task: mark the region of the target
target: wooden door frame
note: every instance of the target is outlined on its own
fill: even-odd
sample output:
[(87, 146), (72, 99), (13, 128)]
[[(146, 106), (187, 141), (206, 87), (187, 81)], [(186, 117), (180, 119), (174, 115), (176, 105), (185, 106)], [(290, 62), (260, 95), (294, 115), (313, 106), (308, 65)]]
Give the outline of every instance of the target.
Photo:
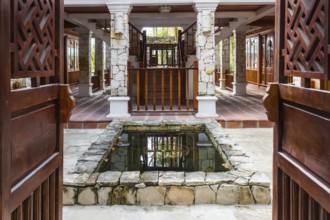
[[(330, 100), (330, 92), (297, 87), (285, 84), (288, 76), (297, 76), (324, 79), (322, 78), (330, 78), (330, 70), (326, 68), (330, 60), (329, 44), (324, 45), (325, 40), (329, 41), (330, 26), (328, 22), (330, 18), (329, 14), (330, 8), (329, 1), (323, 0), (313, 3), (319, 5), (306, 6), (303, 1), (276, 0), (275, 41), (274, 66), (275, 70), (274, 79), (275, 83), (271, 83), (263, 100), (269, 121), (274, 122), (274, 138), (273, 175), (273, 220), (302, 219), (329, 219), (330, 207), (329, 164), (325, 158), (330, 152), (328, 144), (330, 140), (328, 135), (330, 107), (328, 100)], [(324, 46), (324, 53), (321, 47), (303, 47), (295, 42), (300, 42), (306, 39), (296, 35), (298, 23), (302, 26), (303, 32), (309, 29), (313, 23), (306, 23), (305, 16), (315, 15), (313, 18), (308, 17), (309, 20), (324, 19), (324, 35), (313, 35), (319, 38), (318, 43)], [(313, 58), (299, 59), (294, 56), (290, 57), (290, 52), (295, 51), (293, 54), (297, 53), (296, 46), (299, 53), (303, 54), (313, 52), (321, 56), (325, 53), (325, 61), (321, 58), (317, 61)], [(311, 68), (307, 69), (302, 68), (298, 65), (291, 69), (285, 65), (306, 64), (301, 62), (321, 62), (324, 67), (324, 71)], [(293, 13), (288, 16), (287, 7), (292, 9)], [(289, 40), (295, 45), (286, 47)], [(298, 7), (303, 12), (294, 14)], [(307, 15), (308, 9), (314, 12)], [(294, 22), (288, 25), (287, 20)], [(319, 19), (318, 14), (324, 17)]]
[[(24, 212), (26, 216), (21, 216), (23, 212), (22, 207), (27, 198), (31, 200), (32, 193), (36, 190), (36, 185), (46, 183), (43, 181), (50, 181), (46, 187), (53, 187), (54, 191), (49, 190), (45, 190), (49, 197), (45, 206), (55, 208), (48, 211), (41, 212), (41, 206), (37, 207), (39, 219), (49, 216), (53, 219), (62, 219), (63, 146), (63, 133), (64, 123), (67, 123), (72, 109), (74, 105), (74, 100), (68, 85), (61, 85), (63, 82), (63, 61), (64, 57), (63, 50), (64, 8), (64, 0), (53, 0), (54, 11), (46, 12), (52, 14), (52, 19), (54, 37), (52, 50), (50, 59), (54, 59), (51, 69), (53, 78), (44, 80), (51, 85), (39, 86), (40, 80), (36, 80), (36, 88), (12, 91), (10, 84), (12, 73), (12, 57), (17, 54), (15, 42), (16, 38), (12, 37), (14, 18), (12, 5), (14, 1), (8, 0), (0, 0), (0, 59), (2, 66), (2, 74), (0, 74), (0, 138), (1, 142), (0, 147), (0, 219), (11, 219), (13, 211), (16, 209), (20, 213), (18, 219), (32, 219), (32, 207), (28, 207), (29, 210)], [(44, 153), (35, 164), (24, 168), (24, 173), (13, 175), (12, 166), (12, 153), (13, 143), (12, 134), (16, 132), (13, 129), (13, 120), (17, 119), (16, 115), (23, 116), (30, 115), (39, 110), (50, 109), (50, 105), (53, 113), (46, 116), (51, 119), (46, 121), (51, 124), (54, 132), (51, 137), (56, 139), (56, 143), (51, 141), (50, 153)], [(45, 77), (44, 70), (41, 66), (38, 73), (29, 74), (30, 69), (25, 71), (22, 75), (26, 73), (26, 77)], [(18, 179), (13, 182), (13, 177)], [(55, 198), (51, 202), (49, 198)], [(30, 205), (35, 203), (29, 201)], [(43, 186), (39, 185), (38, 190)], [(21, 103), (16, 101), (21, 99)], [(54, 126), (53, 119), (56, 123)], [(32, 182), (36, 180), (40, 182)], [(18, 122), (15, 122), (17, 127)], [(44, 142), (40, 145), (45, 145)]]
[(10, 136), (11, 130), (9, 118), (11, 117), (10, 112), (10, 103), (8, 99), (10, 92), (10, 53), (11, 49), (10, 38), (10, 34), (6, 34), (10, 28), (10, 0), (0, 0), (0, 46), (1, 50), (0, 54), (0, 58), (2, 69), (2, 74), (0, 74), (0, 107), (1, 105), (0, 114), (0, 138), (1, 142), (0, 149), (0, 180), (1, 178), (0, 187), (0, 215), (1, 219), (9, 219), (11, 214), (9, 210), (10, 185), (10, 181), (8, 177), (10, 174), (10, 169), (5, 165), (10, 163), (11, 157), (10, 150), (5, 146), (10, 146)]

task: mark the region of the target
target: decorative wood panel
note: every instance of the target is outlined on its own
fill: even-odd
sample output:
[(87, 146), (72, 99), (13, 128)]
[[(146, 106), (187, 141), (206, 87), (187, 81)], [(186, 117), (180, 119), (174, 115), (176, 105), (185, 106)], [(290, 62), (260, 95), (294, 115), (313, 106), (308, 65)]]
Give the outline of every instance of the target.
[[(1, 141), (0, 150), (0, 219), (17, 219), (21, 220), (38, 219), (49, 219), (58, 220), (62, 218), (62, 202), (63, 128), (69, 117), (74, 104), (68, 85), (60, 85), (63, 81), (63, 26), (64, 0), (1, 0), (0, 9), (0, 41), (2, 69), (0, 76), (0, 103), (1, 107), (0, 114), (0, 137)], [(10, 90), (10, 83), (11, 78), (30, 77), (34, 88), (28, 88), (21, 90)], [(51, 85), (39, 86), (43, 84)]]
[(55, 0), (16, 0), (11, 2), (12, 11), (11, 20), (12, 24), (11, 35), (11, 40), (14, 48), (12, 52), (12, 70), (11, 72), (12, 78), (31, 77), (39, 77), (54, 76), (55, 60), (55, 56), (57, 52), (55, 46)]
[(330, 93), (324, 91), (320, 91), (280, 84), (271, 84), (263, 101), (267, 111), (268, 120), (275, 122), (273, 168), (273, 219), (278, 220), (301, 219), (313, 219), (317, 220), (330, 219), (330, 161), (329, 163), (330, 152), (329, 148), (330, 140), (329, 132), (330, 126)]
[(323, 0), (313, 1), (307, 0), (289, 0), (280, 2), (285, 3), (285, 11), (286, 15), (285, 26), (284, 49), (281, 54), (285, 56), (285, 66), (284, 71), (285, 75), (294, 76), (299, 76), (306, 78), (329, 79), (329, 61), (330, 63), (329, 54), (329, 16), (329, 0)]

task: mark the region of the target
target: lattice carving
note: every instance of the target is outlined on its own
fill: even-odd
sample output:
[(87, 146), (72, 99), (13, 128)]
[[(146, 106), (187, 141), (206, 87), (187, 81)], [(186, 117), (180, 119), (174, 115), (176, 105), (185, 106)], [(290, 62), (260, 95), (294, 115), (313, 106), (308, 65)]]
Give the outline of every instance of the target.
[(286, 21), (285, 29), (286, 27), (285, 46), (285, 74), (288, 75), (299, 76), (307, 78), (313, 78), (326, 79), (328, 72), (328, 61), (329, 57), (327, 52), (329, 33), (328, 21), (329, 17), (329, 5), (328, 0), (320, 0), (316, 1), (308, 0), (286, 0)]
[(13, 70), (12, 75), (13, 78), (22, 77), (41, 77), (54, 75), (55, 55), (55, 4), (54, 0), (16, 0), (12, 2), (12, 27), (11, 34), (15, 49), (13, 50), (14, 55), (12, 61)]

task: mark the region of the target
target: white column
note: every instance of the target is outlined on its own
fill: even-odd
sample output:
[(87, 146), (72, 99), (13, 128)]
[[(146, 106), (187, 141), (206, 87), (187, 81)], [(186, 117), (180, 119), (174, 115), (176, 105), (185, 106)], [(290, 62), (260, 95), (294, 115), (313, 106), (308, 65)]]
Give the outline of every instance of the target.
[(79, 33), (79, 68), (80, 72), (78, 90), (78, 96), (80, 97), (84, 97), (91, 96), (92, 94), (92, 89), (90, 65), (91, 64), (90, 53), (91, 40), (92, 32), (87, 29), (83, 28), (78, 28), (77, 30)]
[(129, 57), (129, 30), (128, 19), (131, 8), (129, 1), (125, 0), (119, 1), (106, 3), (111, 15), (111, 22), (110, 45), (110, 52), (111, 59), (110, 63), (111, 97), (108, 99), (110, 103), (110, 112), (106, 117), (113, 118), (117, 118), (130, 117), (130, 114), (128, 112), (128, 102), (130, 98), (127, 93), (128, 92), (127, 87), (128, 66), (127, 65)]
[(243, 27), (244, 28), (237, 29), (232, 32), (234, 33), (233, 40), (233, 54), (234, 64), (233, 62), (234, 72), (233, 93), (236, 96), (241, 96), (246, 95), (246, 32), (247, 28)]
[(215, 86), (214, 82), (215, 68), (215, 42), (214, 29), (215, 11), (218, 5), (218, 0), (195, 0), (194, 3), (195, 10), (197, 13), (197, 30), (196, 34), (197, 39), (196, 46), (196, 54), (198, 61), (198, 94), (197, 98), (198, 102), (198, 112), (195, 116), (199, 118), (212, 117), (217, 117), (216, 110), (216, 104), (217, 98), (215, 95)]

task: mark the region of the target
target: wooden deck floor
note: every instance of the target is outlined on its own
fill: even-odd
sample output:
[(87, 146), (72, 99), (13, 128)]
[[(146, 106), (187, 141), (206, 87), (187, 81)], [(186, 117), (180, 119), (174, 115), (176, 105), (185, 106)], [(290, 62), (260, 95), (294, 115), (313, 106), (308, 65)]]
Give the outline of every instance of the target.
[[(223, 127), (230, 128), (248, 128), (271, 127), (272, 123), (268, 122), (263, 105), (262, 107), (261, 99), (265, 89), (259, 89), (252, 85), (248, 85), (248, 96), (232, 96), (229, 91), (222, 91), (218, 90), (217, 94), (218, 98), (216, 110), (219, 116), (216, 120), (217, 120), (221, 123)], [(81, 98), (77, 97), (78, 90), (77, 86), (72, 86), (71, 88), (76, 99), (77, 104), (73, 111), (67, 128), (103, 128), (112, 120), (105, 117), (109, 112), (109, 104), (107, 98), (110, 96), (104, 95), (100, 92), (95, 92), (93, 96)], [(194, 118), (194, 112), (152, 112), (141, 112), (132, 114), (131, 120), (155, 120), (168, 119), (172, 120), (181, 119), (186, 119), (188, 120)]]

